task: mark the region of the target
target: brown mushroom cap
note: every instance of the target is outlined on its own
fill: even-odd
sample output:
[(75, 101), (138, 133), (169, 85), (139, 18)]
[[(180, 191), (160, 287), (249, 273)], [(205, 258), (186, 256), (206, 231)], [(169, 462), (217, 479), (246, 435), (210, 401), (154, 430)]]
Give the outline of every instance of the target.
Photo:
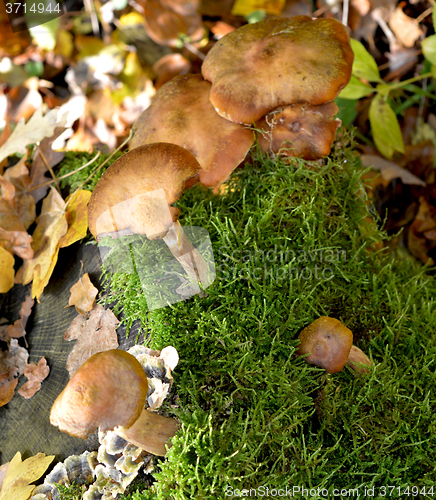
[(202, 66), (202, 73), (205, 79), (212, 83), (210, 99), (218, 114), (234, 122), (249, 124), (257, 121), (270, 111), (284, 105), (301, 102), (306, 102), (312, 105), (321, 105), (334, 99), (350, 80), (353, 58), (353, 53), (349, 43), (349, 35), (343, 24), (333, 18), (312, 20), (309, 16), (297, 16), (292, 18), (270, 18), (254, 24), (245, 25), (221, 38), (209, 52)]
[[(188, 36), (190, 40), (195, 42), (201, 40), (205, 32), (202, 22), (202, 18), (195, 10), (188, 15), (183, 15), (164, 6), (159, 0), (141, 0), (140, 3), (144, 10), (144, 23), (147, 33), (153, 41), (161, 45), (167, 45), (176, 48), (181, 34)], [(182, 5), (176, 8), (180, 13)]]
[(91, 196), (88, 209), (88, 219), (89, 229), (96, 239), (103, 234), (124, 232), (124, 234), (144, 234), (151, 238), (162, 237), (177, 218), (178, 210), (170, 205), (179, 199), (185, 187), (185, 182), (199, 172), (200, 166), (194, 156), (185, 149), (175, 144), (155, 143), (138, 147), (124, 154), (110, 166), (98, 182)]
[(201, 75), (179, 75), (161, 87), (156, 94), (151, 105), (140, 116), (133, 126), (135, 133), (130, 143), (130, 148), (135, 148), (141, 145), (156, 142), (167, 142), (177, 144), (185, 148), (193, 154), (201, 165), (200, 182), (207, 187), (214, 187), (225, 181), (234, 169), (243, 161), (253, 142), (253, 132), (243, 126), (228, 121), (218, 115), (209, 101), (211, 84), (203, 79)]
[(300, 343), (297, 353), (300, 355), (310, 354), (304, 358), (307, 363), (316, 365), (325, 369), (327, 373), (335, 373), (341, 371), (347, 363), (350, 351), (353, 344), (353, 335), (350, 329), (349, 329), (338, 320), (327, 316), (322, 316), (303, 329), (299, 335)]
[(147, 377), (142, 366), (134, 356), (122, 350), (114, 349), (93, 355), (81, 366), (55, 401), (51, 409), (50, 418), (51, 424), (73, 436), (79, 437), (84, 439), (99, 427), (104, 432), (117, 426), (130, 427), (140, 416), (146, 400), (148, 387)]
[(256, 124), (256, 129), (264, 132), (258, 134), (258, 141), (260, 146), (265, 152), (280, 153), (289, 157), (301, 157), (307, 160), (316, 160), (329, 154), (337, 128), (341, 125), (341, 120), (333, 118), (339, 110), (334, 101), (318, 106), (311, 106), (307, 104), (295, 104), (282, 107), (269, 113)]

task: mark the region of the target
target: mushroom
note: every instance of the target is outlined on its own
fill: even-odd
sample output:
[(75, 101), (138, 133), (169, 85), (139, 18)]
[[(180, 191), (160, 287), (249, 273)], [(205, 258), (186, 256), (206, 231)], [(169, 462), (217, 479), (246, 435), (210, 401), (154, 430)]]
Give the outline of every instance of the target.
[(368, 357), (358, 348), (353, 345), (353, 332), (337, 319), (325, 316), (322, 316), (310, 324), (302, 330), (299, 336), (300, 344), (297, 353), (299, 355), (307, 355), (304, 359), (307, 363), (315, 365), (325, 369), (327, 373), (333, 374), (341, 371), (347, 363), (355, 371), (360, 374), (369, 373), (369, 368), (372, 364)]
[(353, 56), (346, 27), (333, 18), (312, 20), (309, 16), (298, 16), (291, 18), (272, 17), (256, 23), (245, 25), (222, 37), (208, 53), (201, 68), (204, 78), (212, 83), (210, 99), (218, 114), (233, 122), (248, 124), (256, 122), (266, 114), (282, 106), (299, 103), (306, 103), (312, 106), (318, 106), (334, 100), (348, 82), (351, 76)]
[(85, 439), (99, 427), (103, 432), (111, 430), (127, 441), (150, 453), (161, 456), (165, 455), (170, 438), (174, 436), (180, 426), (175, 419), (161, 416), (144, 408), (148, 386), (146, 374), (140, 362), (132, 355), (122, 350), (114, 349), (94, 354), (78, 370), (54, 402), (50, 415), (50, 422), (62, 431), (79, 438)]
[(156, 142), (167, 142), (177, 144), (185, 148), (193, 154), (201, 166), (199, 177), (200, 183), (207, 187), (215, 187), (225, 181), (231, 173), (244, 159), (253, 143), (253, 132), (247, 128), (224, 119), (217, 114), (209, 100), (211, 84), (198, 75), (178, 75), (160, 88), (154, 97), (152, 104), (142, 113), (133, 126), (134, 134), (129, 144), (130, 148), (135, 148), (141, 145)]
[(342, 122), (334, 116), (338, 113), (338, 106), (333, 101), (319, 106), (311, 106), (307, 104), (295, 104), (284, 106), (270, 112), (256, 124), (256, 128), (259, 132), (258, 141), (262, 150), (274, 154), (279, 154), (290, 157), (301, 157), (307, 160), (316, 160), (329, 154), (337, 130)]
[(160, 238), (164, 241), (175, 258), (180, 262), (190, 281), (191, 288), (197, 293), (202, 294), (199, 283), (205, 288), (213, 281), (206, 262), (198, 251), (191, 243), (177, 220), (179, 210), (171, 206), (182, 195), (187, 181), (198, 175), (200, 166), (194, 156), (185, 149), (175, 144), (163, 143), (154, 143), (141, 146), (126, 153), (113, 163), (99, 180), (91, 196), (88, 208), (88, 222), (90, 231), (98, 241), (105, 235), (110, 235), (115, 238), (127, 234), (142, 234), (151, 240)]
[(180, 2), (172, 1), (162, 2), (159, 0), (145, 0), (140, 4), (144, 10), (144, 23), (147, 33), (153, 41), (160, 45), (164, 45), (174, 47), (178, 47), (181, 35), (187, 36), (193, 43), (201, 40), (205, 33), (201, 17), (195, 9), (195, 5), (191, 5), (190, 2)]

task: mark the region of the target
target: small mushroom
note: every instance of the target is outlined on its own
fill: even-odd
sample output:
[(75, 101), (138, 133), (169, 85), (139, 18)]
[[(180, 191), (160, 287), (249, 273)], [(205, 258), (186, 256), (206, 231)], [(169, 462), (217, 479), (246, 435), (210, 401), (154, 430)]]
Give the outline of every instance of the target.
[(148, 386), (146, 374), (142, 366), (134, 356), (122, 350), (114, 349), (93, 355), (81, 366), (55, 401), (50, 412), (50, 422), (62, 431), (79, 438), (85, 439), (99, 427), (103, 432), (112, 430), (127, 441), (154, 455), (164, 456), (170, 439), (180, 427), (174, 419), (165, 417), (144, 409)]
[(104, 234), (115, 238), (127, 234), (141, 234), (150, 239), (161, 238), (167, 245), (173, 255), (180, 263), (190, 279), (192, 286), (197, 287), (197, 293), (201, 293), (198, 283), (206, 287), (213, 281), (208, 273), (208, 266), (201, 255), (190, 242), (177, 219), (179, 210), (171, 206), (182, 194), (188, 181), (198, 175), (200, 166), (194, 156), (181, 146), (167, 143), (154, 143), (141, 146), (126, 153), (110, 166), (98, 182), (91, 196), (88, 209), (88, 222), (90, 230), (98, 242)]
[(130, 148), (135, 148), (141, 145), (156, 142), (166, 142), (176, 144), (183, 147), (192, 153), (198, 161), (201, 167), (199, 175), (200, 183), (207, 187), (215, 187), (225, 181), (231, 173), (244, 159), (253, 143), (253, 132), (241, 125), (227, 121), (218, 115), (209, 100), (211, 84), (198, 75), (179, 75), (161, 87), (154, 96), (152, 104), (140, 116), (133, 126), (135, 133), (129, 144)]
[(244, 25), (221, 38), (208, 53), (201, 68), (204, 78), (212, 83), (210, 99), (218, 114), (233, 122), (251, 124), (257, 121), (271, 111), (281, 106), (299, 103), (305, 103), (315, 106), (321, 105), (334, 100), (350, 79), (353, 59), (353, 55), (347, 30), (340, 22), (332, 18), (312, 20), (309, 16), (298, 16), (291, 18), (282, 18), (274, 17), (252, 24)]
[(160, 45), (164, 45), (172, 47), (177, 47), (180, 41), (180, 35), (185, 35), (193, 42), (201, 41), (205, 33), (201, 17), (197, 12), (195, 2), (166, 1), (154, 0), (142, 0), (141, 5), (144, 10), (144, 23), (147, 33), (153, 41)]
[(338, 113), (338, 106), (333, 101), (319, 106), (311, 106), (307, 104), (294, 104), (281, 107), (269, 113), (256, 124), (256, 128), (259, 132), (258, 141), (262, 150), (274, 154), (279, 154), (289, 157), (301, 157), (307, 160), (316, 160), (329, 154), (337, 130), (342, 122), (334, 116)]
[(315, 365), (325, 369), (328, 374), (340, 372), (347, 363), (352, 369), (361, 374), (369, 372), (369, 367), (373, 364), (360, 349), (353, 345), (353, 332), (337, 319), (325, 316), (322, 316), (310, 324), (302, 330), (299, 336), (300, 344), (297, 352), (299, 356), (309, 354), (304, 358), (307, 363)]

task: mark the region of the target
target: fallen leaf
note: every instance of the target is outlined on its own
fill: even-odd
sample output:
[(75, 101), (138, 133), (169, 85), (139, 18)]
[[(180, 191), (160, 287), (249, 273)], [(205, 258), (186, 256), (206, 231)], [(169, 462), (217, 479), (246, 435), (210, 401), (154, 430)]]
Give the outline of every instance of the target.
[(77, 241), (82, 239), (86, 236), (88, 227), (88, 214), (87, 209), (89, 200), (91, 196), (91, 191), (81, 190), (66, 198), (67, 205), (66, 218), (68, 225), (68, 232), (59, 240), (59, 248), (67, 247)]
[(29, 458), (22, 462), (21, 457), (21, 453), (17, 452), (10, 463), (0, 492), (0, 500), (27, 500), (36, 486), (29, 484), (40, 478), (47, 469), (55, 456), (47, 456), (41, 453)]
[(98, 292), (97, 288), (91, 283), (88, 273), (85, 273), (70, 289), (70, 293), (71, 293), (68, 306), (74, 305), (78, 313), (83, 315), (92, 310), (96, 296), (97, 296)]
[(4, 478), (6, 475), (7, 470), (9, 466), (9, 462), (6, 463), (0, 466), (0, 489), (1, 489)]
[(16, 123), (22, 118), (25, 120), (29, 119), (36, 110), (42, 106), (43, 102), (42, 96), (39, 92), (39, 79), (36, 77), (31, 77), (21, 85), (13, 87), (8, 94), (9, 104), (8, 114), (12, 122)]
[(417, 20), (406, 15), (401, 7), (399, 5), (390, 17), (389, 24), (396, 37), (404, 47), (413, 47), (415, 43), (423, 34), (421, 29)]
[(43, 356), (37, 364), (32, 363), (27, 365), (24, 371), (24, 375), (29, 379), (17, 392), (26, 399), (31, 398), (36, 392), (40, 390), (41, 386), (41, 382), (49, 375), (50, 369), (47, 364), (46, 360)]
[(32, 238), (27, 232), (21, 221), (19, 216), (16, 211), (15, 204), (15, 186), (0, 175), (0, 184), (2, 191), (2, 198), (0, 198), (0, 246), (6, 249), (24, 259), (28, 259), (33, 257), (33, 250), (31, 246)]
[(5, 405), (11, 400), (14, 395), (15, 389), (19, 379), (14, 377), (14, 369), (12, 368), (6, 372), (0, 375), (0, 407)]
[(97, 305), (85, 316), (79, 314), (72, 322), (64, 335), (64, 339), (68, 341), (78, 340), (68, 357), (66, 367), (71, 377), (84, 362), (95, 353), (117, 348), (118, 342), (116, 331), (119, 322), (113, 313), (110, 309), (104, 309), (102, 305)]
[(27, 145), (36, 143), (47, 137), (52, 137), (55, 127), (62, 127), (66, 121), (65, 115), (59, 117), (58, 109), (53, 109), (44, 114), (41, 106), (25, 124), (23, 119), (18, 122), (14, 130), (4, 145), (0, 149), (0, 162), (12, 154), (19, 153), (25, 154)]
[(9, 343), (9, 350), (5, 351), (0, 351), (0, 362), (1, 370), (3, 373), (11, 369), (13, 369), (12, 376), (17, 377), (21, 376), (24, 372), (25, 368), (28, 363), (28, 359), (29, 355), (27, 350), (19, 345), (17, 339), (11, 339)]
[(13, 325), (9, 325), (7, 331), (9, 338), (20, 338), (26, 334), (25, 328), (27, 323), (27, 321), (31, 314), (34, 301), (29, 294), (25, 300), (22, 304), (19, 313), (19, 319), (15, 321)]
[(429, 256), (429, 251), (436, 248), (436, 207), (431, 205), (422, 197), (419, 198), (420, 206), (417, 214), (409, 229), (408, 236), (408, 248), (411, 253), (425, 264), (434, 265), (435, 263), (434, 259)]
[(6, 293), (13, 287), (14, 283), (14, 277), (15, 273), (14, 268), (14, 264), (15, 260), (12, 254), (2, 247), (0, 245), (0, 293)]
[(15, 209), (18, 216), (26, 231), (34, 221), (36, 217), (35, 199), (27, 192), (31, 185), (31, 181), (28, 168), (25, 163), (28, 157), (28, 153), (13, 166), (8, 168), (4, 173), (4, 178), (14, 186), (15, 190)]
[(394, 162), (380, 157), (376, 155), (368, 154), (360, 155), (363, 167), (370, 167), (379, 171), (383, 179), (389, 182), (396, 178), (400, 178), (404, 184), (426, 186), (426, 183), (414, 175), (406, 169), (398, 165)]
[(68, 226), (65, 214), (65, 202), (55, 189), (51, 188), (49, 195), (44, 199), (40, 216), (39, 215), (37, 226), (33, 234), (33, 238), (32, 247), (34, 251), (34, 258), (24, 262), (20, 276), (23, 284), (29, 284), (33, 279), (32, 288), (32, 297), (38, 300), (50, 278), (57, 260), (59, 251), (59, 240), (67, 232)]
[[(44, 174), (48, 171), (48, 167), (55, 167), (65, 156), (65, 152), (61, 151), (56, 151), (52, 148), (53, 144), (65, 130), (65, 128), (57, 126), (54, 130), (53, 134), (42, 140), (34, 154), (30, 173), (31, 187), (37, 186), (46, 182), (49, 180)], [(46, 196), (49, 186), (41, 186), (35, 189), (29, 188), (29, 193), (34, 199), (36, 203), (41, 200)]]

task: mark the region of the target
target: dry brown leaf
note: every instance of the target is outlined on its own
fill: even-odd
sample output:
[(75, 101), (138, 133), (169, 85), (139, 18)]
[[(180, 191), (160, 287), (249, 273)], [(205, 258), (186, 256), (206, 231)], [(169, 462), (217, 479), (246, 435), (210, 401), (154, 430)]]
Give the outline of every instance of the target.
[(26, 120), (30, 118), (35, 111), (42, 106), (43, 102), (42, 96), (39, 92), (39, 78), (35, 77), (31, 77), (21, 85), (13, 87), (8, 94), (9, 106), (8, 115), (12, 122), (17, 122), (22, 118)]
[(0, 293), (6, 293), (13, 287), (14, 283), (14, 277), (15, 273), (14, 268), (14, 264), (15, 260), (12, 254), (2, 247), (0, 245)]
[(405, 14), (400, 6), (397, 6), (389, 21), (389, 25), (397, 38), (403, 46), (409, 48), (414, 46), (416, 41), (423, 35), (422, 31), (417, 20), (410, 17)]
[(14, 369), (10, 368), (6, 373), (0, 374), (0, 407), (5, 405), (11, 400), (14, 395), (15, 389), (19, 379), (14, 377)]
[[(53, 150), (52, 146), (55, 140), (65, 131), (65, 127), (56, 127), (52, 135), (42, 140), (34, 155), (30, 173), (31, 182), (31, 186), (37, 186), (46, 182), (49, 180), (44, 174), (48, 171), (48, 167), (55, 167), (65, 156), (64, 152)], [(49, 186), (42, 186), (33, 190), (29, 189), (29, 193), (34, 199), (36, 203), (46, 196)]]
[(401, 167), (394, 162), (387, 160), (376, 155), (369, 154), (360, 155), (363, 166), (372, 168), (376, 170), (380, 171), (381, 175), (384, 180), (389, 182), (396, 178), (400, 178), (404, 184), (425, 186), (427, 184), (406, 169)]
[(91, 283), (88, 273), (85, 273), (70, 289), (71, 296), (70, 297), (68, 306), (74, 305), (78, 313), (83, 315), (92, 310), (96, 296), (97, 296), (98, 292), (97, 288)]
[(19, 121), (16, 127), (4, 145), (0, 149), (0, 162), (5, 158), (15, 153), (25, 153), (27, 145), (36, 143), (42, 140), (46, 137), (52, 137), (55, 127), (63, 127), (66, 122), (66, 116), (58, 117), (58, 109), (53, 109), (44, 114), (41, 106), (25, 124), (23, 119)]
[(29, 175), (29, 171), (25, 163), (28, 156), (27, 154), (21, 158), (17, 164), (7, 169), (4, 173), (4, 178), (14, 186), (15, 190), (15, 206), (16, 212), (20, 219), (26, 231), (34, 221), (36, 217), (35, 200), (28, 192), (31, 184), (31, 180)]
[(116, 331), (119, 322), (113, 313), (110, 309), (104, 309), (102, 305), (97, 305), (85, 316), (79, 314), (72, 322), (64, 335), (64, 339), (68, 341), (78, 340), (68, 357), (66, 367), (71, 377), (84, 362), (95, 353), (117, 348), (118, 342)]
[(34, 251), (34, 258), (24, 262), (20, 276), (23, 284), (29, 284), (33, 279), (32, 288), (32, 297), (38, 300), (50, 278), (57, 260), (59, 251), (59, 240), (67, 232), (68, 226), (65, 214), (65, 202), (55, 189), (51, 188), (49, 195), (44, 199), (40, 216), (38, 218), (37, 226), (33, 234), (33, 238), (32, 247)]
[(88, 214), (87, 209), (90, 197), (91, 197), (91, 192), (86, 190), (80, 190), (72, 195), (67, 198), (67, 206), (66, 217), (68, 225), (68, 232), (60, 239), (59, 244), (60, 248), (66, 247), (82, 239), (86, 236), (88, 227)]
[(15, 187), (8, 181), (4, 177), (0, 176), (0, 183), (2, 194), (0, 201), (0, 245), (23, 259), (28, 259), (33, 257), (33, 251), (31, 247), (31, 243), (32, 239), (21, 222), (20, 218), (16, 211), (15, 202)]
[(41, 386), (41, 382), (47, 377), (51, 369), (48, 367), (46, 359), (42, 357), (37, 365), (33, 363), (27, 365), (24, 371), (24, 375), (29, 379), (17, 392), (26, 399), (31, 398), (36, 392), (40, 390)]
[(430, 250), (436, 248), (436, 207), (429, 205), (423, 197), (419, 197), (420, 205), (417, 215), (410, 228), (408, 234), (408, 248), (411, 253), (425, 264), (434, 265), (435, 263), (433, 259), (428, 254)]
[(34, 301), (29, 294), (22, 304), (19, 314), (20, 318), (15, 321), (13, 325), (9, 325), (7, 333), (9, 338), (20, 338), (26, 334), (25, 328), (27, 323), (27, 321), (31, 314)]

